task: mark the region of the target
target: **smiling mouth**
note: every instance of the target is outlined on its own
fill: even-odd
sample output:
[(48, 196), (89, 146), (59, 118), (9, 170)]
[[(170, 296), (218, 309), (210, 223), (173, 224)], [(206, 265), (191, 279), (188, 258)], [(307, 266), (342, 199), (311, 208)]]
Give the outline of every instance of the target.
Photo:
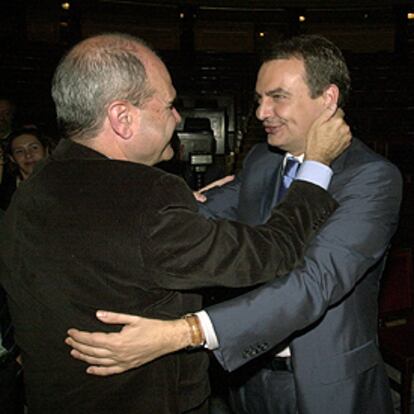
[(283, 125), (284, 124), (281, 124), (276, 126), (270, 125), (264, 125), (265, 132), (270, 135), (273, 135), (277, 133), (282, 129)]

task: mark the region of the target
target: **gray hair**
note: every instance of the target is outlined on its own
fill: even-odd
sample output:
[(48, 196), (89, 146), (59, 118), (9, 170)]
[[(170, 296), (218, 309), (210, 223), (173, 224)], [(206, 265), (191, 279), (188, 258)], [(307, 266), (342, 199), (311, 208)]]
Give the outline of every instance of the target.
[(67, 55), (63, 57), (55, 72), (52, 83), (52, 96), (55, 103), (58, 124), (64, 136), (81, 140), (93, 137), (98, 133), (102, 126), (107, 108), (113, 100), (126, 100), (137, 106), (142, 105), (154, 92), (150, 86), (144, 65), (140, 59), (138, 51), (140, 47), (150, 48), (143, 40), (126, 34), (111, 33), (97, 36), (84, 40), (69, 51)]
[(266, 62), (273, 60), (296, 58), (302, 60), (304, 63), (306, 74), (305, 81), (309, 88), (311, 98), (319, 97), (328, 88), (330, 84), (335, 84), (339, 90), (338, 106), (343, 107), (347, 100), (349, 94), (351, 82), (349, 71), (342, 53), (338, 47), (330, 41), (322, 36), (318, 35), (300, 35), (287, 40), (282, 41), (274, 45), (264, 60)]

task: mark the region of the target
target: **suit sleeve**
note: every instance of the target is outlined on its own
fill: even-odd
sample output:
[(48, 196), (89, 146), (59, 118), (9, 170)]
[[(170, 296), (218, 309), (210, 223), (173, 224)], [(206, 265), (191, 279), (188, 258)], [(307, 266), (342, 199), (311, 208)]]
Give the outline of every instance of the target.
[(160, 195), (156, 200), (151, 200), (142, 219), (141, 227), (144, 231), (140, 236), (144, 238), (143, 262), (145, 266), (161, 287), (173, 289), (190, 289), (214, 286), (243, 287), (267, 281), (284, 274), (302, 262), (306, 245), (338, 205), (325, 190), (312, 184), (299, 181), (293, 184), (283, 203), (273, 210), (272, 215), (265, 225), (254, 227), (230, 221), (205, 219), (198, 213), (196, 203), (191, 193), (182, 181), (170, 175), (164, 175), (157, 184), (154, 194)]
[[(338, 302), (354, 289), (370, 267), (375, 265), (383, 255), (397, 226), (402, 187), (400, 174), (394, 166), (383, 161), (379, 161), (357, 167), (338, 185), (342, 188), (338, 193), (339, 207), (310, 245), (305, 256), (304, 265), (288, 274), (246, 294), (229, 301), (207, 308), (219, 341), (219, 347), (215, 352), (216, 356), (225, 369), (231, 371), (237, 368), (267, 351), (299, 330), (311, 325), (324, 315), (328, 307)], [(263, 344), (255, 355), (245, 351), (254, 344)]]

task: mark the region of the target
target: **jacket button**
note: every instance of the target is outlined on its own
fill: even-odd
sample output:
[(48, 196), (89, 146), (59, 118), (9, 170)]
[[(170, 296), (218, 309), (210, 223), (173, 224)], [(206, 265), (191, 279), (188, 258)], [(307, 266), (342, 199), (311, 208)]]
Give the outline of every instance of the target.
[(245, 360), (246, 359), (252, 356), (252, 349), (250, 348), (248, 348), (243, 351), (242, 356)]

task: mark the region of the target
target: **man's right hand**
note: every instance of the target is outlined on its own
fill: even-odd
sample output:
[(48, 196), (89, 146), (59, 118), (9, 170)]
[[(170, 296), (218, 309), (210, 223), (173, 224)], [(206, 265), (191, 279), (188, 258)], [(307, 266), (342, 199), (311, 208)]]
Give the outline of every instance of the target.
[(352, 136), (350, 128), (344, 119), (344, 113), (341, 109), (337, 109), (336, 104), (325, 109), (319, 117), (313, 123), (308, 133), (305, 151), (305, 159), (316, 161), (329, 165), (350, 145)]

